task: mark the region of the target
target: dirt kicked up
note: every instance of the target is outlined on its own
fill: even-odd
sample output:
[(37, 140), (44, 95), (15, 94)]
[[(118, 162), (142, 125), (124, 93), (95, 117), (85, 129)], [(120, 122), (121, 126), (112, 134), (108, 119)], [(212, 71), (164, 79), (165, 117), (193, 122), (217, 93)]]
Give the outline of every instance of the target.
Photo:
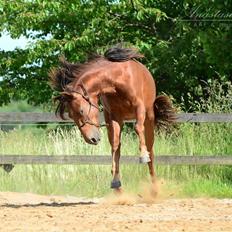
[(18, 193), (2, 192), (0, 195), (0, 232), (61, 232), (84, 231), (97, 231), (101, 232), (108, 231), (140, 231), (144, 232), (149, 231), (162, 231), (160, 232), (171, 231), (232, 231), (232, 199), (160, 199), (152, 203), (144, 203), (136, 201), (128, 195), (118, 198), (112, 196), (104, 199), (85, 199), (72, 197), (50, 196), (43, 196), (26, 193)]

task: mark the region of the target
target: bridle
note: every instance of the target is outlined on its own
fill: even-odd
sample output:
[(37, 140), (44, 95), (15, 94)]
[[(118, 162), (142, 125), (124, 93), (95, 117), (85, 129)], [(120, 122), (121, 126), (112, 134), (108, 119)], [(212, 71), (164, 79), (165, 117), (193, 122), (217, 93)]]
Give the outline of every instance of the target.
[(77, 125), (79, 129), (80, 129), (86, 125), (87, 124), (92, 125), (98, 128), (102, 127), (107, 125), (108, 124), (104, 124), (102, 125), (94, 123), (91, 119), (90, 121), (89, 114), (91, 110), (91, 106), (92, 107), (96, 108), (100, 113), (101, 111), (98, 106), (93, 103), (92, 103), (90, 99), (87, 91), (83, 85), (84, 84), (77, 86), (81, 87), (83, 93), (82, 93), (79, 91), (72, 89), (69, 88), (68, 90), (69, 92), (73, 92), (78, 94), (82, 96), (82, 98), (86, 100), (89, 104), (89, 108), (87, 116), (84, 119), (84, 120), (80, 126), (78, 125)]

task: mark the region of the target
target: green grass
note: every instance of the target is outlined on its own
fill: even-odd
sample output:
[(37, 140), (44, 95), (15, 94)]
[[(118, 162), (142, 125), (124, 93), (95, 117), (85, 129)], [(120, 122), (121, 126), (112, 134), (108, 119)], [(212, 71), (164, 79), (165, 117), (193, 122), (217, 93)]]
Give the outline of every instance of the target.
[[(111, 191), (109, 187), (111, 179), (110, 166), (104, 165), (17, 165), (9, 174), (0, 169), (0, 191), (32, 192), (42, 194), (64, 194), (90, 197), (99, 196), (103, 196)], [(0, 154), (30, 154), (37, 155), (41, 154), (54, 155), (61, 155), (65, 154), (70, 155), (80, 154), (93, 155), (110, 155), (110, 146), (108, 142), (105, 129), (102, 130), (102, 139), (99, 145), (93, 146), (86, 144), (81, 137), (79, 132), (75, 127), (69, 130), (55, 129), (47, 129), (31, 128), (18, 130), (18, 129), (7, 132), (0, 132)], [(173, 128), (172, 133), (168, 134), (160, 133), (156, 136), (155, 149), (156, 155), (232, 155), (232, 124), (219, 124), (182, 124), (177, 128)], [(163, 187), (165, 191), (177, 197), (232, 197), (232, 167), (228, 166), (156, 166), (157, 176), (165, 182)], [(147, 165), (125, 165), (121, 164), (121, 173), (123, 186), (129, 191), (138, 192), (142, 182), (149, 179), (148, 170)], [(122, 155), (138, 155), (138, 142), (137, 137), (134, 132), (129, 130), (129, 132), (124, 132), (122, 138)]]
[[(18, 165), (8, 174), (0, 167), (0, 191), (7, 191), (30, 192), (45, 194), (65, 194), (90, 197), (97, 196), (103, 196), (111, 191), (109, 187), (111, 179), (110, 166), (98, 165)], [(57, 129), (53, 126), (50, 126), (45, 129), (28, 126), (21, 126), (21, 128), (7, 132), (0, 131), (0, 154), (8, 154), (61, 155), (65, 154), (70, 155), (82, 154), (91, 155), (110, 155), (110, 146), (108, 142), (105, 129), (102, 130), (102, 139), (100, 144), (96, 146), (92, 146), (85, 143), (81, 137), (79, 132), (75, 127), (71, 129)], [(155, 155), (232, 155), (232, 123), (207, 123), (193, 124), (187, 123), (174, 127), (169, 134), (161, 133), (157, 133), (154, 147)], [(164, 183), (162, 188), (166, 195), (178, 197), (232, 197), (232, 166), (173, 166), (168, 166), (156, 165), (156, 171), (158, 176)], [(204, 89), (205, 97), (200, 98), (198, 102), (194, 101), (190, 95), (188, 101), (194, 112), (222, 112), (227, 113), (231, 112), (232, 100), (232, 86), (231, 82), (220, 83), (216, 80), (207, 82)], [(121, 164), (121, 171), (122, 183), (126, 190), (137, 193), (139, 190), (142, 182), (149, 179), (148, 170), (147, 165), (125, 165)], [(133, 130), (126, 128), (122, 137), (122, 155), (138, 155), (138, 140)], [(1, 108), (0, 111), (4, 112), (9, 111), (43, 111), (46, 109), (31, 107), (24, 101), (20, 102), (13, 102), (8, 106)], [(185, 111), (189, 110), (182, 104), (180, 107)]]

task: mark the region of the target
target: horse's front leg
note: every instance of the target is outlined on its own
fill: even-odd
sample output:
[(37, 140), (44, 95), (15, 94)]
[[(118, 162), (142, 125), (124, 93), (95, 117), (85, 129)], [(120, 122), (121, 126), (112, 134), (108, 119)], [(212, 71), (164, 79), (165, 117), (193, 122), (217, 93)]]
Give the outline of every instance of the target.
[(142, 104), (138, 106), (136, 112), (136, 121), (135, 130), (139, 138), (139, 145), (140, 153), (139, 162), (142, 163), (147, 163), (151, 161), (150, 157), (149, 156), (149, 152), (148, 152), (145, 140), (145, 130), (144, 125), (146, 114), (146, 112), (144, 107)]
[(121, 144), (120, 140), (122, 127), (122, 122), (120, 121), (112, 120), (108, 120), (108, 135), (109, 141), (111, 145), (112, 157), (112, 165), (111, 174), (112, 172), (113, 179), (111, 182), (111, 188), (118, 190), (120, 189), (121, 185), (119, 170), (120, 151)]

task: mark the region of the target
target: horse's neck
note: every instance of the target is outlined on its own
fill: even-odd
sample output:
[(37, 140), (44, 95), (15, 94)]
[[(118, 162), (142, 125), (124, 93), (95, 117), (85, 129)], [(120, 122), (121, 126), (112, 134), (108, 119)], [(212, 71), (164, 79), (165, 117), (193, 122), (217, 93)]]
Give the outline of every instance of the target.
[(111, 79), (106, 77), (107, 76), (99, 76), (97, 75), (93, 77), (87, 76), (83, 78), (79, 81), (84, 87), (90, 95), (96, 96), (107, 93), (115, 93), (115, 88)]

